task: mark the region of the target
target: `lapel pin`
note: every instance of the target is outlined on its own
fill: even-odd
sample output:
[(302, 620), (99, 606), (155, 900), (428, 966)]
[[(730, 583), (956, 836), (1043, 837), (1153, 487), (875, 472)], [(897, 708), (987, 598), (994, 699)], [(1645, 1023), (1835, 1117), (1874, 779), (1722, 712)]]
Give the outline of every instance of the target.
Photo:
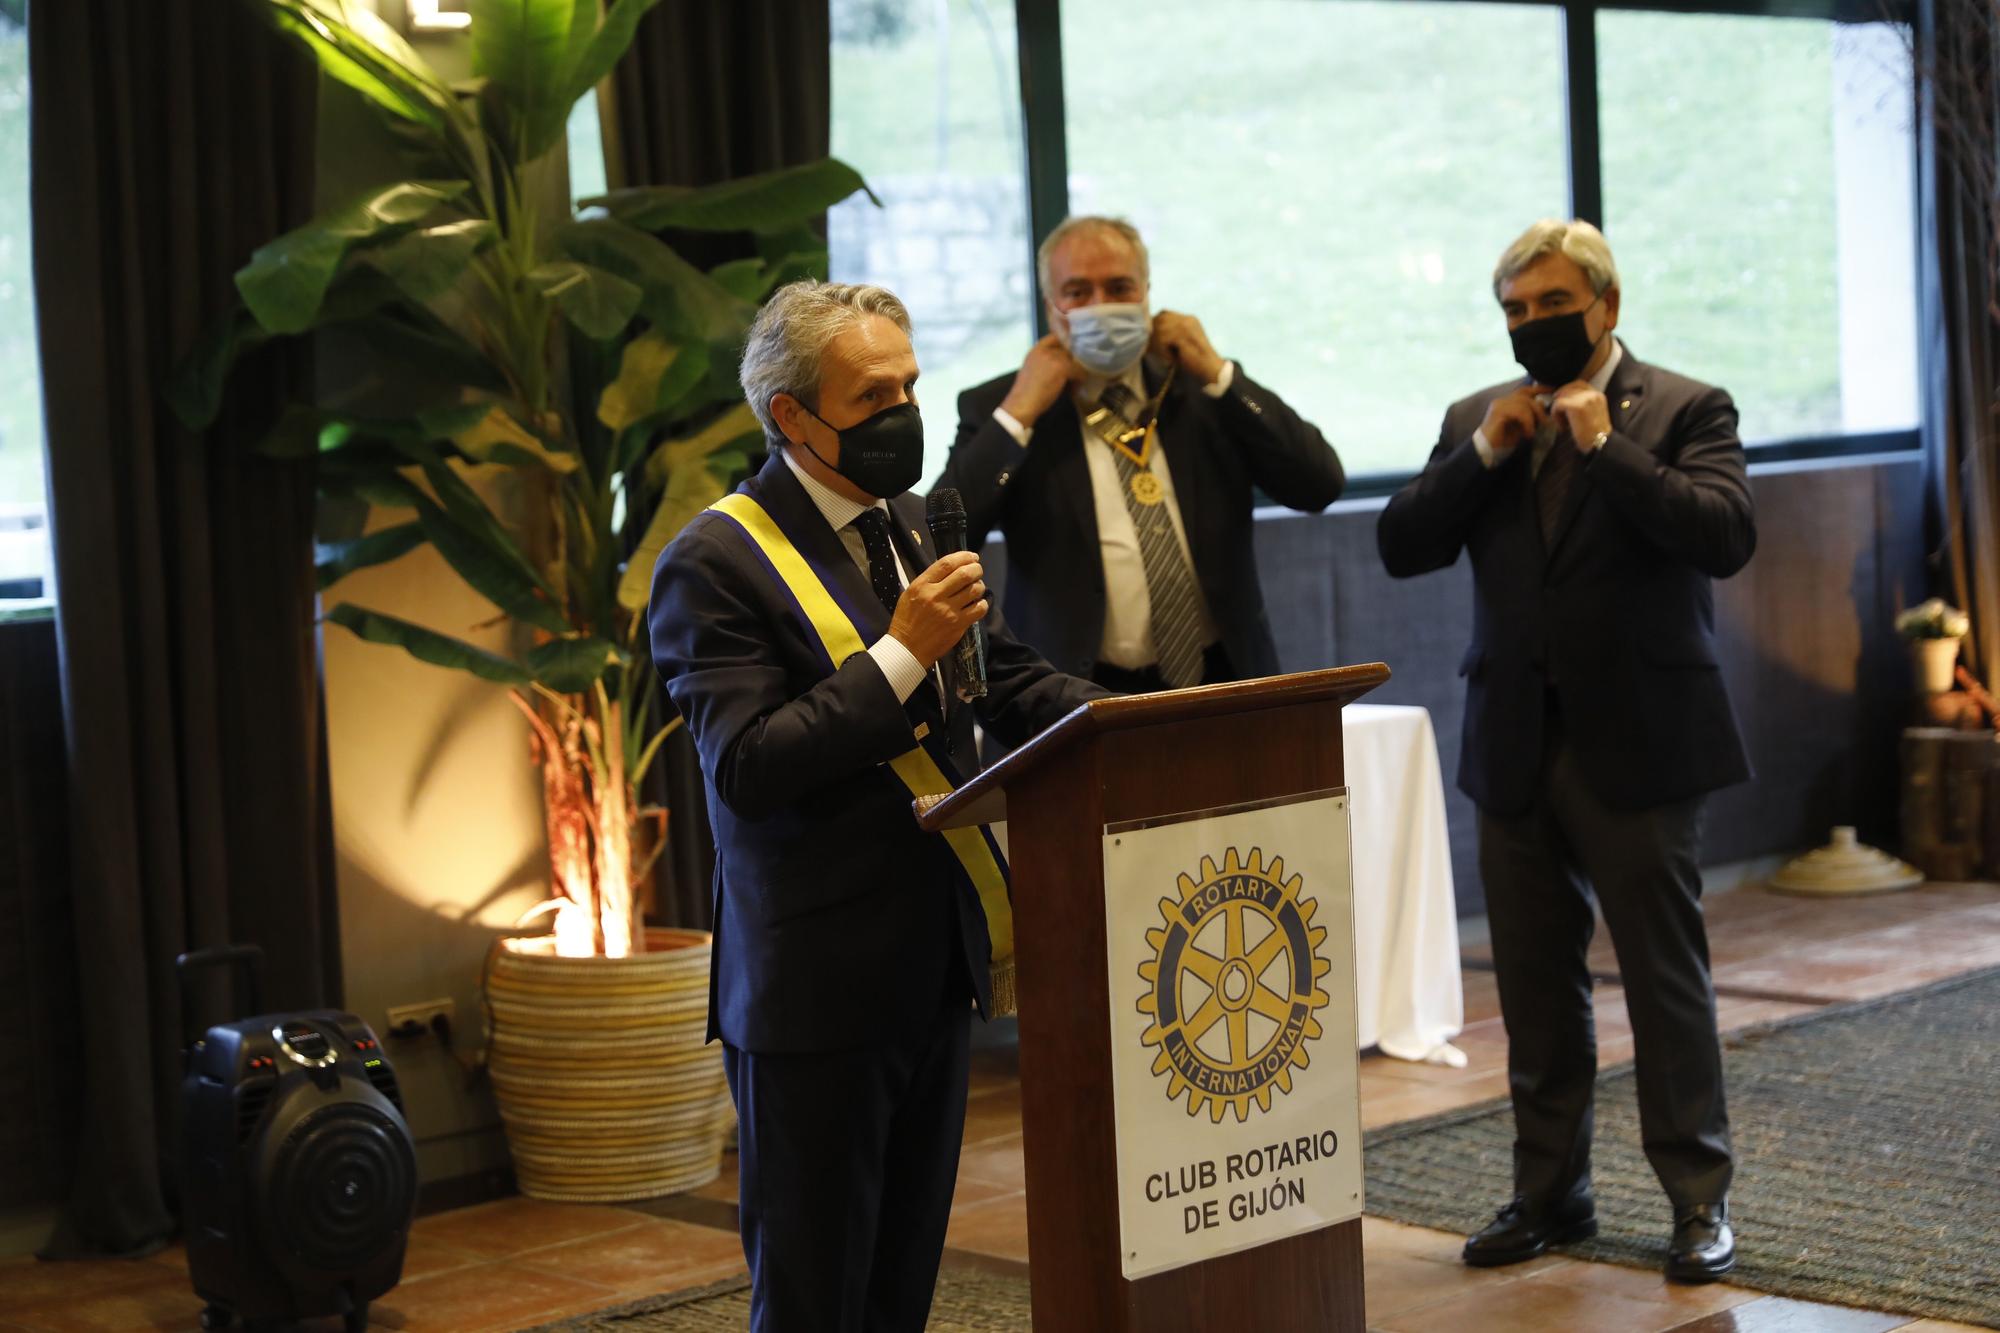
[(1629, 410), (1632, 401), (1628, 398), (1621, 401), (1620, 406), (1620, 410)]

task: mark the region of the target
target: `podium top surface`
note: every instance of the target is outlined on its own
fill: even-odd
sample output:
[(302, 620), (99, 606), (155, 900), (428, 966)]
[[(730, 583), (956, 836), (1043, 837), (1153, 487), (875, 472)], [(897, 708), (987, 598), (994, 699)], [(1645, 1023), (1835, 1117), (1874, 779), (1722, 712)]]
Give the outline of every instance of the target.
[(935, 832), (975, 822), (992, 822), (1006, 788), (1088, 739), (1137, 728), (1231, 716), (1268, 709), (1331, 702), (1345, 705), (1391, 678), (1388, 666), (1378, 662), (1141, 695), (1122, 695), (1094, 700), (1076, 709), (943, 800), (926, 799), (915, 806), (920, 827)]

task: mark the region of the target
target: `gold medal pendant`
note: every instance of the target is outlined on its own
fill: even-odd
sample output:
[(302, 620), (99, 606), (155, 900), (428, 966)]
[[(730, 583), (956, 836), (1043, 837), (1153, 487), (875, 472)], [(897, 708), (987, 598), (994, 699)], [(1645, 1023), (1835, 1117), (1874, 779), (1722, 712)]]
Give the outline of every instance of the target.
[(1149, 470), (1133, 472), (1129, 480), (1129, 487), (1133, 497), (1139, 503), (1149, 507), (1161, 504), (1165, 497), (1164, 487), (1156, 474)]

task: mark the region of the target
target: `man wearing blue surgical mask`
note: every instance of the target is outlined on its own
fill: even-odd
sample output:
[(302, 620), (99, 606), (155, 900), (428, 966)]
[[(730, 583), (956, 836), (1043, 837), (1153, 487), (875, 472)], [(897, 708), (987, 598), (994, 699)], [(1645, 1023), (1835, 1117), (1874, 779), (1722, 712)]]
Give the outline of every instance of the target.
[(1252, 511), (1258, 492), (1292, 508), (1316, 513), (1337, 498), (1345, 484), (1341, 463), (1320, 432), (1215, 350), (1201, 321), (1189, 314), (1150, 309), (1148, 252), (1137, 230), (1121, 219), (1087, 216), (1067, 219), (1044, 240), (1038, 255), (1038, 275), (1050, 332), (1030, 349), (1020, 368), (961, 394), (957, 439), (939, 484), (961, 491), (973, 533), (1001, 532), (1007, 543), (1006, 615), (1021, 637), (1059, 667), (1121, 692), (1140, 692), (1276, 674), (1281, 670), (1254, 563)]

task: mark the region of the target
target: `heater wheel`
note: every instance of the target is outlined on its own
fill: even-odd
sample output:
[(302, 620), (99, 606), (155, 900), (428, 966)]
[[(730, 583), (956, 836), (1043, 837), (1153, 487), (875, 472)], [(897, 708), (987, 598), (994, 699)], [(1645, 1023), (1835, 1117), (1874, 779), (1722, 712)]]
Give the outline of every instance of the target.
[(203, 1330), (217, 1330), (229, 1328), (234, 1323), (234, 1315), (230, 1310), (216, 1305), (206, 1305), (202, 1311), (200, 1317), (200, 1325)]

